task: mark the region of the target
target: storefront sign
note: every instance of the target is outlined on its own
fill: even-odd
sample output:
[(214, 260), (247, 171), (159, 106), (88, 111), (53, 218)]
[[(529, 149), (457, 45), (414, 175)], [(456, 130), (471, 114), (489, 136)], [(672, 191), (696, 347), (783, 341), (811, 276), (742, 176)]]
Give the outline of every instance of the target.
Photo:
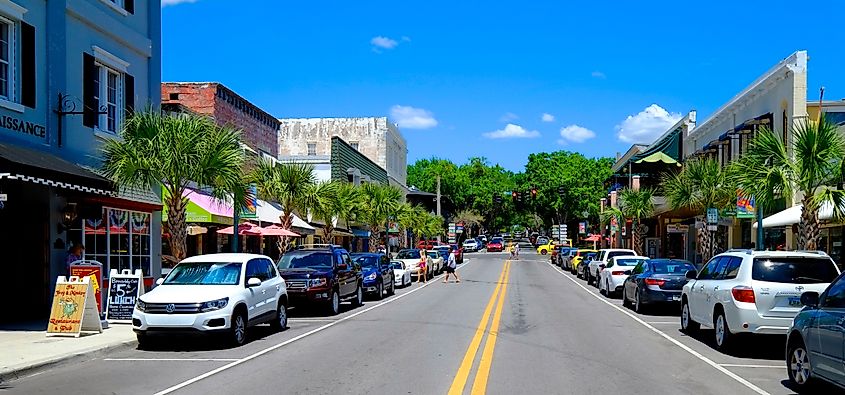
[(714, 208), (708, 208), (706, 214), (706, 218), (708, 226), (709, 225), (717, 224), (719, 219), (718, 213), (718, 209)]
[(91, 278), (91, 282), (94, 293), (97, 308), (99, 312), (103, 311), (101, 303), (101, 291), (100, 287), (102, 283), (102, 266), (99, 262), (93, 261), (79, 261), (70, 266), (70, 277), (86, 277)]
[(249, 186), (249, 190), (252, 197), (247, 201), (245, 206), (243, 206), (240, 214), (241, 218), (249, 219), (253, 219), (257, 218), (257, 187), (254, 183)]
[(108, 302), (107, 305), (107, 318), (109, 322), (131, 322), (132, 314), (137, 298), (144, 293), (143, 278), (142, 270), (136, 270), (133, 275), (128, 269), (119, 274), (116, 270), (111, 270), (109, 277)]
[(689, 230), (689, 225), (671, 224), (667, 224), (666, 227), (667, 233), (687, 233)]
[(47, 336), (68, 336), (79, 337), (82, 331), (101, 333), (102, 328), (98, 310), (94, 298), (94, 292), (91, 277), (78, 277), (72, 276), (68, 279), (61, 275), (57, 280), (47, 330)]
[(23, 134), (33, 136), (42, 139), (46, 139), (46, 128), (45, 126), (26, 121), (10, 116), (4, 116), (0, 116), (0, 128), (9, 130)]
[(736, 217), (741, 219), (744, 218), (755, 218), (756, 203), (754, 197), (744, 197), (738, 194), (736, 209)]
[(587, 222), (580, 222), (579, 225), (579, 234), (586, 234)]

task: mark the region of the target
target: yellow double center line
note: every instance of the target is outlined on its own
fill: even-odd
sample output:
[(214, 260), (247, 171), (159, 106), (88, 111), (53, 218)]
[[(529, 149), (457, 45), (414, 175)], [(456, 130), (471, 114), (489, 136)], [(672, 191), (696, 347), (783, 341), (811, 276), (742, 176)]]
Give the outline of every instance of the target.
[[(499, 327), (503, 305), (507, 290), (507, 283), (511, 262), (506, 261), (494, 291), (485, 309), (480, 322), (472, 339), (448, 393), (450, 395), (462, 395), (474, 361), (492, 313), (493, 318), (488, 337), (483, 350), (471, 392), (473, 394), (485, 394)], [(495, 312), (492, 311), (495, 304)]]

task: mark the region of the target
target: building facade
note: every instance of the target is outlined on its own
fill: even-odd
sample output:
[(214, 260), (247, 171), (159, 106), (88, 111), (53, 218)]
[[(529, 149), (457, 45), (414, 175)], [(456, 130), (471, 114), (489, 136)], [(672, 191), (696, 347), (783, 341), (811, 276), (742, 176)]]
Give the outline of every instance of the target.
[(364, 118), (326, 118), (280, 119), (281, 125), (278, 138), (278, 152), (281, 157), (300, 156), (331, 156), (332, 144), (332, 137), (337, 136), (382, 168), (386, 170), (390, 185), (397, 187), (407, 194), (407, 145), (398, 128), (385, 117), (368, 117)]
[(102, 263), (105, 277), (110, 269), (142, 269), (145, 276), (152, 277), (160, 271), (160, 204), (158, 191), (119, 190), (96, 173), (101, 164), (101, 146), (104, 141), (116, 139), (124, 121), (133, 110), (158, 105), (161, 68), (160, 45), (160, 1), (136, 2), (132, 0), (90, 0), (56, 1), (0, 0), (0, 63), (0, 223), (11, 224), (0, 228), (0, 245), (12, 270), (6, 274), (17, 280), (0, 292), (5, 300), (24, 301), (10, 304), (11, 314), (4, 314), (0, 321), (46, 319), (56, 277), (67, 274), (66, 260), (69, 246), (80, 244), (85, 246), (84, 258)]
[(166, 82), (161, 84), (161, 104), (166, 109), (170, 108), (178, 110), (180, 106), (198, 114), (212, 116), (220, 126), (229, 126), (243, 131), (243, 142), (255, 153), (264, 159), (276, 159), (279, 155), (277, 136), (280, 124), (276, 118), (231, 90), (222, 84), (214, 82)]

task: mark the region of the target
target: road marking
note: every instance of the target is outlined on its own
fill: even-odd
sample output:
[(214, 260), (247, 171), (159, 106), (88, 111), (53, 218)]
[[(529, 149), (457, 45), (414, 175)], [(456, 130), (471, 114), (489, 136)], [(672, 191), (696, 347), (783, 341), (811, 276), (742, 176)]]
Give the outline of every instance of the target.
[(586, 291), (600, 301), (610, 306), (628, 316), (636, 321), (697, 358), (740, 383), (755, 392), (761, 395), (771, 395), (769, 393), (740, 376), (701, 354), (641, 319), (635, 315), (619, 306), (608, 301), (599, 295), (592, 292), (586, 287), (553, 265), (548, 265), (557, 271), (569, 280)]
[(491, 326), (479, 364), (478, 370), (472, 388), (471, 394), (476, 395), (481, 395), (486, 394), (487, 383), (491, 366), (501, 318), (502, 310), (507, 291), (510, 268), (510, 264), (508, 264), (505, 271), (501, 290), (493, 317)]
[(458, 395), (462, 394), (476, 355), (489, 320), (492, 311), (501, 288), (502, 288), (506, 272), (510, 265), (510, 261), (506, 261), (490, 299), (487, 304), (475, 333), (466, 352), (448, 393), (450, 395)]
[(239, 359), (232, 358), (228, 359), (224, 358), (105, 358), (104, 361), (118, 361), (141, 362), (231, 362), (236, 361)]
[[(434, 281), (444, 276), (440, 275), (428, 282), (414, 289), (400, 295), (398, 295), (365, 309), (324, 325), (280, 343), (257, 352), (205, 373), (165, 389), (154, 394), (155, 395), (162, 395), (169, 394), (187, 386), (249, 361), (297, 341), (309, 336), (320, 332), (331, 327), (382, 306), (392, 303), (438, 282)], [(469, 264), (465, 264), (456, 270), (460, 270)]]
[(669, 322), (663, 322), (647, 321), (648, 324), (655, 325), (665, 325), (663, 324), (670, 325), (678, 325), (679, 323), (675, 321)]
[(339, 319), (321, 318), (290, 318), (289, 317), (288, 322), (306, 322), (304, 323), (311, 322), (333, 322), (338, 320)]
[(720, 366), (728, 368), (728, 367), (739, 368), (765, 368), (782, 369), (786, 369), (786, 366), (780, 365), (760, 365), (738, 364), (719, 364)]

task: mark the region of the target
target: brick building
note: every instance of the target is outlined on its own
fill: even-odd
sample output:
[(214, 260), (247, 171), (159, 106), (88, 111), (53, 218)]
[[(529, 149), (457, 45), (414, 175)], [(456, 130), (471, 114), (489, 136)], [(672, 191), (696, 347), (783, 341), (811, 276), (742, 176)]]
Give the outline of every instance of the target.
[(319, 118), (297, 119), (280, 119), (281, 125), (278, 137), (278, 152), (281, 157), (330, 156), (332, 149), (332, 137), (338, 137), (367, 157), (387, 172), (389, 184), (397, 187), (407, 194), (407, 145), (398, 128), (385, 117), (363, 117), (361, 118)]
[(161, 102), (164, 109), (181, 107), (196, 113), (211, 116), (221, 125), (228, 125), (243, 131), (243, 141), (250, 148), (263, 157), (277, 158), (279, 154), (277, 136), (280, 124), (277, 119), (223, 85), (215, 82), (167, 82), (161, 84)]

